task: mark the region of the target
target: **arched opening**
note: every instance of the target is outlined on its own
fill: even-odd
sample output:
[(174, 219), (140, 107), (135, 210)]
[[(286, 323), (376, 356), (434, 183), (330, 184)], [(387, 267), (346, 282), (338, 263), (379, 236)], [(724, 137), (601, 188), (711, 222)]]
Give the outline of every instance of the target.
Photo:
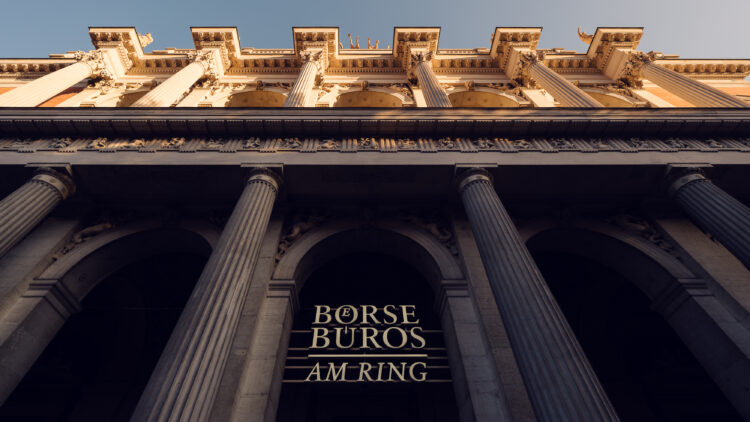
[(185, 252), (174, 252), (154, 255), (129, 264), (110, 275), (90, 291), (81, 303), (82, 311), (70, 317), (31, 368), (0, 410), (0, 420), (51, 420), (58, 421), (91, 420), (128, 421), (153, 370), (202, 269), (206, 259), (205, 255)]
[[(433, 310), (434, 298), (429, 285), (422, 275), (408, 264), (392, 256), (369, 252), (360, 252), (334, 258), (311, 273), (300, 294), (300, 310), (295, 316), (276, 420), (280, 422), (399, 421), (455, 421), (459, 419), (441, 328), (440, 320)], [(363, 347), (359, 336), (365, 324), (351, 325), (355, 330), (349, 340), (342, 339), (342, 343), (354, 344), (352, 348), (342, 349), (332, 343), (330, 347), (312, 351), (329, 356), (324, 360), (340, 367), (346, 361), (346, 382), (299, 382), (309, 375), (319, 360), (310, 357), (313, 334), (309, 332), (316, 318), (316, 306), (325, 305), (335, 309), (343, 305), (350, 305), (358, 309), (365, 305), (377, 308), (375, 315), (380, 324), (372, 324), (379, 332)], [(417, 320), (427, 347), (417, 348), (420, 344), (411, 342), (404, 347), (393, 349), (386, 347), (386, 318), (383, 310), (392, 305), (409, 305), (414, 312), (411, 321)], [(413, 362), (426, 362), (426, 382), (415, 381), (405, 374), (402, 379), (394, 368), (400, 368), (403, 361), (407, 369)], [(402, 339), (398, 333), (390, 337), (391, 346), (398, 346)], [(372, 355), (400, 355), (400, 357), (377, 357)], [(425, 353), (429, 358), (408, 357)], [(366, 368), (368, 377), (359, 377)], [(381, 348), (374, 347), (373, 338)], [(328, 376), (324, 371), (321, 378)]]
[(393, 95), (375, 91), (367, 90), (369, 91), (358, 91), (345, 93), (340, 95), (334, 105), (334, 107), (373, 107), (396, 108), (401, 108), (403, 105), (400, 99)]
[[(663, 288), (666, 271), (632, 247), (603, 235), (585, 231), (558, 229), (539, 234), (528, 240), (528, 247), (619, 416), (622, 420), (663, 421), (742, 420), (737, 412), (673, 327), (682, 316), (673, 316), (669, 324), (655, 308), (651, 295)], [(694, 310), (690, 310), (697, 330), (701, 316)], [(695, 335), (702, 336), (701, 331), (694, 331)], [(644, 292), (643, 287), (654, 289)]]
[(480, 91), (464, 91), (451, 94), (449, 96), (451, 103), (454, 107), (485, 107), (489, 108), (494, 107), (519, 108), (520, 104), (509, 97), (492, 93)]
[(265, 90), (259, 91), (248, 91), (235, 94), (231, 96), (225, 106), (226, 107), (282, 107), (286, 97), (282, 94), (277, 92)]

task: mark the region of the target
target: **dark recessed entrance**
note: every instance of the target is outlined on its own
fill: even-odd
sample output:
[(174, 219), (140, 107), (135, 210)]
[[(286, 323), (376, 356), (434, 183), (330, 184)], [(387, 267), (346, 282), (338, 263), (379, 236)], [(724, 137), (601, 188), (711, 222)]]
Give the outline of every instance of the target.
[(649, 422), (654, 421), (737, 421), (741, 420), (732, 406), (684, 344), (662, 317), (650, 309), (648, 298), (629, 281), (614, 271), (594, 261), (572, 254), (544, 252), (533, 255), (548, 284), (621, 419), (625, 421)]
[(128, 421), (205, 263), (205, 257), (183, 253), (175, 253), (156, 256), (128, 266), (109, 277), (88, 294), (82, 304), (83, 311), (71, 317), (44, 351), (0, 410), (0, 421)]
[(293, 370), (286, 369), (277, 415), (277, 422), (347, 422), (351, 421), (376, 422), (438, 422), (459, 420), (439, 319), (433, 310), (433, 294), (424, 278), (410, 266), (390, 256), (375, 254), (352, 254), (329, 262), (311, 275), (300, 293), (300, 310), (295, 318), (286, 367), (311, 365), (305, 357), (310, 337), (303, 332), (310, 329), (315, 305), (328, 305), (333, 307), (343, 305), (374, 305), (381, 308), (387, 305), (414, 304), (422, 328), (427, 332), (429, 361), (428, 382), (288, 382), (289, 379), (300, 378)]

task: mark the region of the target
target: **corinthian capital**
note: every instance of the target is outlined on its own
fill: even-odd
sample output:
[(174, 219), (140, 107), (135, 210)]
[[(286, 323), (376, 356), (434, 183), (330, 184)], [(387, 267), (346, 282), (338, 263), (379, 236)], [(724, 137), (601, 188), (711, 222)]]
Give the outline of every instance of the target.
[(74, 54), (75, 59), (79, 62), (87, 64), (91, 69), (91, 74), (94, 76), (100, 77), (104, 79), (111, 79), (111, 73), (107, 70), (102, 51), (100, 50), (93, 50), (88, 52), (80, 51), (76, 51)]
[(523, 50), (518, 52), (518, 68), (515, 76), (513, 79), (520, 85), (526, 87), (532, 87), (536, 84), (531, 75), (531, 67), (538, 63), (543, 63), (544, 57), (544, 52), (533, 50)]
[(201, 64), (204, 68), (205, 73), (207, 77), (213, 78), (217, 78), (220, 72), (218, 64), (216, 60), (216, 53), (212, 50), (199, 50), (197, 51), (192, 51), (188, 53), (188, 58), (191, 63), (195, 62)]
[(660, 54), (652, 51), (647, 53), (638, 51), (631, 52), (618, 80), (628, 87), (638, 88), (642, 87), (642, 71), (645, 66), (659, 58)]
[(412, 62), (412, 66), (415, 66), (420, 63), (430, 63), (434, 56), (432, 51), (420, 50), (412, 51), (410, 56)]
[(312, 63), (318, 68), (318, 72), (322, 72), (325, 66), (324, 62), (325, 58), (324, 50), (320, 49), (306, 49), (299, 52), (299, 58), (302, 65), (308, 63)]

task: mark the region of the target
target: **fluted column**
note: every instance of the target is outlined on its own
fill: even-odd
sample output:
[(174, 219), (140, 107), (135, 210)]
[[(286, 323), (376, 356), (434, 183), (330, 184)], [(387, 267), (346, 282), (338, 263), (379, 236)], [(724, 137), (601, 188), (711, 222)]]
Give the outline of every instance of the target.
[(76, 53), (77, 62), (44, 76), (27, 83), (1, 95), (0, 96), (0, 107), (34, 107), (49, 99), (95, 73), (106, 74), (101, 51), (95, 50), (88, 53), (80, 52)]
[(2, 257), (56, 207), (56, 205), (75, 191), (75, 186), (71, 178), (67, 175), (50, 168), (40, 168), (30, 180), (5, 198), (0, 203), (0, 257)]
[(715, 185), (701, 174), (699, 169), (681, 169), (669, 175), (671, 182), (668, 189), (669, 196), (673, 198), (696, 224), (713, 236), (743, 263), (746, 267), (750, 268), (750, 209), (746, 206)]
[(206, 75), (216, 72), (214, 60), (214, 51), (206, 50), (208, 51), (200, 51), (191, 57), (192, 59), (191, 63), (170, 77), (132, 104), (131, 107), (169, 107), (176, 101), (200, 79)]
[(618, 419), (596, 376), (533, 260), (494, 189), (490, 175), (484, 169), (471, 169), (459, 177), (459, 190), (495, 299), (504, 322), (537, 417), (541, 421), (613, 421)]
[(642, 72), (643, 77), (681, 98), (699, 107), (720, 107), (743, 108), (749, 107), (747, 103), (740, 99), (732, 95), (719, 90), (711, 86), (661, 66), (649, 60), (643, 63)]
[(251, 277), (279, 187), (280, 179), (272, 172), (265, 170), (256, 170), (251, 176), (223, 231), (221, 236), (205, 267), (131, 419), (133, 421), (206, 421), (212, 405), (229, 352), (231, 343), (235, 333), (242, 305), (251, 281)]
[(585, 92), (554, 71), (550, 69), (543, 63), (543, 59), (538, 52), (532, 51), (520, 53), (521, 67), (522, 76), (533, 79), (538, 85), (547, 91), (561, 104), (568, 107), (603, 108), (603, 105)]
[(423, 92), (427, 107), (453, 107), (446, 93), (443, 89), (433, 71), (431, 63), (432, 55), (430, 52), (420, 52), (411, 54), (415, 73), (417, 77), (419, 85)]
[(284, 103), (283, 107), (305, 107), (309, 96), (312, 95), (316, 77), (322, 70), (322, 52), (318, 51), (303, 51), (300, 56), (303, 62), (298, 75)]

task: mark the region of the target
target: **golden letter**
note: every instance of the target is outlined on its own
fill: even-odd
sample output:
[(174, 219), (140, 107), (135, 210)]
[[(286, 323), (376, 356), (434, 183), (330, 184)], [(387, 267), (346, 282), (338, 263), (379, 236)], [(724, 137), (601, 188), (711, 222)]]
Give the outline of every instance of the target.
[(347, 362), (343, 362), (337, 373), (335, 369), (335, 365), (333, 362), (329, 362), (329, 366), (327, 375), (324, 381), (346, 381), (346, 369), (348, 364)]
[[(329, 330), (323, 327), (312, 327), (313, 333), (313, 339), (312, 343), (311, 348), (315, 349), (318, 348), (324, 348), (329, 347), (330, 341), (327, 337)], [(320, 346), (318, 344), (318, 340), (319, 338), (324, 340), (324, 344)], [(322, 332), (324, 334), (318, 334)]]
[[(357, 321), (358, 315), (358, 310), (354, 306), (348, 305), (342, 305), (336, 309), (335, 314), (335, 318), (337, 322), (344, 325), (348, 325), (353, 323)], [(343, 318), (351, 317), (351, 318), (348, 322), (344, 322)]]
[[(426, 371), (426, 363), (422, 362), (415, 362), (410, 365), (409, 372), (410, 378), (414, 381), (425, 381), (426, 379), (427, 372)], [(423, 369), (423, 371), (419, 372), (420, 377), (419, 378), (415, 377), (414, 370), (414, 368), (418, 365), (420, 365)]]
[[(351, 329), (348, 327), (334, 327), (335, 332), (336, 342), (336, 347), (340, 349), (346, 349), (350, 348), (354, 346), (356, 329)], [(351, 340), (348, 345), (343, 345), (341, 339), (341, 335), (342, 329), (345, 336), (349, 332), (351, 332)]]
[[(415, 324), (419, 323), (419, 318), (414, 321), (409, 321), (409, 316), (414, 317), (415, 315), (415, 305), (401, 305), (403, 316), (403, 324)], [(408, 309), (411, 308), (410, 312)]]
[(389, 324), (396, 324), (398, 320), (396, 314), (392, 311), (395, 310), (395, 305), (386, 305), (383, 310), (383, 311), (386, 316), (391, 318), (391, 321), (385, 321), (384, 319), (384, 323)]
[[(372, 364), (365, 362), (361, 362), (360, 365), (360, 370), (359, 374), (358, 381), (364, 381), (363, 376), (365, 376), (369, 382), (374, 380), (370, 377), (369, 372), (372, 368)], [(365, 366), (367, 366), (367, 368), (365, 371)]]
[[(389, 348), (394, 349), (398, 349), (403, 348), (407, 344), (408, 338), (406, 331), (399, 327), (389, 327), (384, 331), (382, 339), (384, 344)], [(401, 336), (401, 340), (400, 344), (395, 346), (389, 342), (389, 333), (393, 330), (397, 331)]]
[(410, 331), (411, 335), (413, 339), (418, 341), (422, 344), (418, 346), (417, 346), (412, 342), (410, 347), (419, 349), (425, 347), (426, 343), (425, 339), (421, 335), (417, 334), (417, 331), (422, 332), (422, 328), (420, 327), (413, 327)]
[(321, 381), (320, 376), (320, 364), (319, 362), (315, 364), (315, 365), (305, 380), (305, 382), (311, 381), (310, 377), (311, 378), (314, 374), (316, 379), (312, 380), (313, 381)]
[(379, 324), (379, 322), (377, 318), (376, 319), (375, 314), (377, 311), (377, 307), (372, 305), (362, 305), (362, 324), (368, 324), (368, 317), (372, 318), (374, 324)]
[[(374, 346), (377, 350), (382, 348), (375, 339), (378, 333), (377, 329), (373, 327), (364, 327), (361, 329), (362, 333), (362, 348), (369, 348), (368, 344), (368, 340), (371, 340)], [(368, 332), (370, 332), (373, 334), (368, 335)]]
[[(331, 322), (331, 318), (330, 311), (331, 310), (330, 306), (324, 305), (315, 305), (316, 312), (315, 317), (314, 324), (327, 324)], [(321, 316), (325, 316), (325, 321), (320, 320)], [(325, 309), (325, 311), (322, 310)]]

